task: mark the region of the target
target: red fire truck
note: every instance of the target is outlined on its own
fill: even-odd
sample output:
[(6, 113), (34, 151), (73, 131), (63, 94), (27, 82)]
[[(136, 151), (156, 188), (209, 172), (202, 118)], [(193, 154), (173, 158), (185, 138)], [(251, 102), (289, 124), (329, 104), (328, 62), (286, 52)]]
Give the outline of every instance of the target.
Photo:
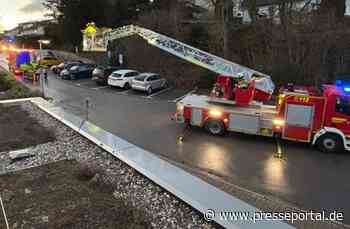
[[(210, 133), (214, 135), (221, 135), (228, 131), (233, 131), (242, 133), (272, 137), (276, 137), (292, 141), (305, 142), (315, 145), (322, 151), (331, 153), (346, 150), (350, 150), (350, 87), (345, 87), (341, 82), (336, 85), (324, 85), (322, 95), (316, 95), (316, 91), (311, 88), (290, 86), (281, 90), (277, 100), (277, 104), (273, 106), (254, 101), (250, 99), (247, 105), (233, 102), (229, 106), (226, 102), (222, 103), (216, 96), (211, 96), (193, 95), (189, 95), (177, 103), (177, 111), (175, 116), (177, 121), (189, 125), (203, 127)], [(250, 88), (243, 89), (246, 94), (243, 99), (251, 98), (252, 92)], [(242, 96), (242, 91), (237, 90), (238, 94)], [(240, 100), (243, 97), (236, 97)]]

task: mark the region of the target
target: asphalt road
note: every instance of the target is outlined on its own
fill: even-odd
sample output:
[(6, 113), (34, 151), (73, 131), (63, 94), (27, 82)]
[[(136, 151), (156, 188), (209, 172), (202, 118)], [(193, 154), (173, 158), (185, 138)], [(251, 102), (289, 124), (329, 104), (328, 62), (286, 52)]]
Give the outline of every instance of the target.
[(343, 212), (345, 216), (345, 223), (350, 225), (350, 183), (348, 177), (350, 169), (350, 153), (330, 155), (319, 152), (308, 146), (300, 143), (281, 142), (283, 158), (279, 159), (273, 157), (277, 150), (276, 143), (273, 139), (231, 133), (223, 137), (212, 136), (199, 129), (193, 128), (182, 144), (178, 144), (176, 140), (178, 135), (182, 132), (182, 127), (169, 119), (175, 111), (175, 105), (174, 100), (184, 95), (186, 91), (172, 89), (150, 97), (131, 91), (107, 87), (99, 87), (89, 80), (64, 81), (51, 74), (45, 85), (45, 92), (47, 96), (53, 97), (55, 102), (71, 112), (81, 116), (85, 116), (85, 101), (88, 97), (90, 102), (89, 116), (90, 120), (105, 129), (125, 139), (154, 153), (199, 170), (214, 174), (228, 182), (262, 194), (276, 197), (304, 209), (311, 209), (317, 211), (325, 210), (330, 212), (336, 210)]
[(271, 195), (294, 204), (302, 208), (307, 209), (332, 211), (336, 210), (344, 212), (347, 224), (350, 224), (350, 184), (348, 180), (350, 165), (350, 154), (329, 155), (316, 151), (307, 145), (281, 141), (283, 160), (273, 157), (277, 150), (276, 143), (273, 139), (231, 133), (223, 137), (212, 136), (199, 129), (193, 129), (182, 144), (177, 143), (176, 138), (182, 131), (182, 127), (169, 119), (175, 110), (174, 100), (184, 95), (186, 91), (176, 90), (170, 90), (151, 97), (146, 96), (140, 93), (107, 87), (99, 87), (89, 80), (62, 81), (51, 74), (45, 88), (47, 95), (53, 97), (58, 104), (78, 115), (85, 115), (85, 101), (88, 97), (91, 105), (89, 112), (89, 119), (103, 128), (140, 146), (154, 153), (185, 164), (193, 168), (203, 170), (219, 176), (226, 181), (266, 195)]

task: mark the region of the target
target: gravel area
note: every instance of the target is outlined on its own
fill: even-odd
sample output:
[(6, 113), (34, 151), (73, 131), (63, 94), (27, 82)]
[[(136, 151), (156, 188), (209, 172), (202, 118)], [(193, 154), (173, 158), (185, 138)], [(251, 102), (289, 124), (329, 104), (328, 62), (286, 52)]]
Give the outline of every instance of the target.
[(105, 174), (101, 179), (113, 186), (115, 197), (124, 199), (136, 208), (144, 210), (152, 223), (153, 228), (220, 228), (217, 225), (208, 223), (203, 219), (202, 215), (160, 187), (141, 175), (136, 171), (86, 139), (82, 137), (77, 133), (59, 122), (28, 102), (21, 104), (21, 108), (28, 112), (30, 116), (38, 121), (42, 126), (54, 131), (56, 141), (35, 146), (29, 150), (36, 156), (12, 163), (7, 153), (0, 153), (0, 174), (37, 166), (67, 159), (69, 160), (74, 159), (80, 162), (83, 162), (95, 167), (101, 167)]

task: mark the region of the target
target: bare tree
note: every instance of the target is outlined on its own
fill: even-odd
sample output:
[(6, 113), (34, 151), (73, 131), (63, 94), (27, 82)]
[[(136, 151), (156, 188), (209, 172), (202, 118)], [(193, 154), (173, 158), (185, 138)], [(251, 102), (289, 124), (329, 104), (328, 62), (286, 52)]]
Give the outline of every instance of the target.
[(322, 0), (321, 5), (321, 9), (319, 10), (323, 13), (328, 12), (334, 13), (338, 19), (341, 18), (343, 18), (346, 10), (346, 0)]

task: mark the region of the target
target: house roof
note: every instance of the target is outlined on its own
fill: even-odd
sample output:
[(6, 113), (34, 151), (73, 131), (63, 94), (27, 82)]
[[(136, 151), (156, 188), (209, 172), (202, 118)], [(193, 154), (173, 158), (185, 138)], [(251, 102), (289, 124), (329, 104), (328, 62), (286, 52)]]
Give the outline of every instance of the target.
[[(282, 2), (282, 1), (291, 2), (300, 2), (305, 0), (256, 0), (256, 3), (257, 7), (267, 6), (272, 5), (276, 5)], [(243, 8), (248, 8), (249, 2), (249, 0), (243, 0), (242, 5)]]

